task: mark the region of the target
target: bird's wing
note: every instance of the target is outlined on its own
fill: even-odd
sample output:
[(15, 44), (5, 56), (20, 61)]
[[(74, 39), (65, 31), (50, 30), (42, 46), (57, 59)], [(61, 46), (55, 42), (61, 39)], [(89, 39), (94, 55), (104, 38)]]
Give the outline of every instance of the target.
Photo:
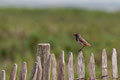
[(90, 45), (85, 39), (81, 37), (80, 39), (79, 37), (79, 41), (85, 45), (86, 46), (90, 46)]

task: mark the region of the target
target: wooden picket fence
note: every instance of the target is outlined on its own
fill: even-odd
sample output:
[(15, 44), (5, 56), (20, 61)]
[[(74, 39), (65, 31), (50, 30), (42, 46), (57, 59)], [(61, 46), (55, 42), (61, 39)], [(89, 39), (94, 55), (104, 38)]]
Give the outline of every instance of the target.
[[(64, 80), (66, 79), (65, 76), (65, 66), (64, 55), (64, 51), (62, 51), (59, 57), (58, 61), (58, 65), (57, 65), (55, 56), (54, 54), (50, 54), (50, 44), (38, 44), (37, 53), (37, 57), (35, 63), (33, 67), (33, 71), (32, 69), (31, 74), (30, 80), (50, 80), (50, 75), (52, 71), (52, 80)], [(85, 64), (83, 55), (82, 51), (78, 53), (77, 62), (77, 76), (79, 77), (75, 78), (74, 77), (73, 60), (73, 56), (72, 52), (69, 53), (68, 60), (66, 65), (67, 65), (67, 80), (97, 80), (97, 79), (95, 75), (95, 65), (94, 54), (92, 53), (90, 57), (89, 66), (89, 78), (86, 79), (85, 76)], [(113, 80), (119, 80), (118, 77), (117, 59), (117, 55), (116, 50), (117, 49), (113, 48), (112, 53), (112, 76), (111, 76)], [(103, 49), (102, 54), (102, 75), (100, 76), (101, 80), (109, 80), (108, 77), (109, 77), (107, 73), (107, 55), (105, 49)], [(26, 80), (27, 74), (27, 65), (25, 61), (23, 64), (23, 65), (22, 69), (20, 71), (19, 80)], [(16, 80), (17, 64), (14, 64), (10, 74), (10, 80)], [(2, 70), (0, 78), (2, 80), (6, 80), (5, 71), (6, 70)]]

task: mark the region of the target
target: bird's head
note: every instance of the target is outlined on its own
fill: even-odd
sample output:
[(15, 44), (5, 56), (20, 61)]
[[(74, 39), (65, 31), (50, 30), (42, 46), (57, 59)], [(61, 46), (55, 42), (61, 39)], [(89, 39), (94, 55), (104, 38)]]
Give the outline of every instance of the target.
[(77, 33), (73, 34), (73, 36), (78, 37), (78, 35), (80, 34)]

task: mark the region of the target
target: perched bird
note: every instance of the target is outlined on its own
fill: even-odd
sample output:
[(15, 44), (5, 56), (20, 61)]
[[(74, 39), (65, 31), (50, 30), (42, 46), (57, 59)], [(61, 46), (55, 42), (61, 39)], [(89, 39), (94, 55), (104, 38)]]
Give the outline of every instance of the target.
[(91, 46), (90, 43), (88, 43), (83, 37), (82, 38), (80, 34), (76, 33), (77, 34), (74, 34), (76, 41), (82, 46), (84, 46), (78, 51), (80, 51), (86, 46), (90, 47)]

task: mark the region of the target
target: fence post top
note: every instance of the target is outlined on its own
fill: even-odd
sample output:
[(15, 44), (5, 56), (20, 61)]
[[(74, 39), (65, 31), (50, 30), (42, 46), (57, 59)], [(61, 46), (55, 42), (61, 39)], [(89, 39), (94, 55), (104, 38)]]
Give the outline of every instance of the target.
[(2, 70), (2, 72), (5, 72), (5, 70)]
[(61, 54), (61, 56), (65, 57), (64, 56), (64, 51), (62, 49)]
[(91, 53), (91, 56), (94, 57), (94, 53)]
[(69, 54), (72, 54), (72, 52), (69, 52)]
[(112, 50), (112, 54), (117, 54), (116, 49), (114, 47)]
[(104, 49), (103, 47), (103, 51), (106, 51), (105, 47)]
[(46, 46), (46, 45), (50, 46), (50, 44), (48, 43), (39, 43), (38, 46)]
[(79, 54), (83, 54), (83, 52), (81, 51), (79, 52), (77, 53)]
[(26, 64), (26, 62), (23, 62), (23, 64)]
[(69, 60), (69, 57), (73, 56), (72, 52), (69, 52), (68, 58)]
[(62, 50), (61, 53), (64, 53), (64, 50)]
[(105, 54), (106, 53), (106, 49), (104, 48), (103, 47), (102, 53)]
[(116, 48), (113, 48), (113, 51), (116, 51)]
[(17, 64), (12, 65), (15, 66), (17, 66)]

